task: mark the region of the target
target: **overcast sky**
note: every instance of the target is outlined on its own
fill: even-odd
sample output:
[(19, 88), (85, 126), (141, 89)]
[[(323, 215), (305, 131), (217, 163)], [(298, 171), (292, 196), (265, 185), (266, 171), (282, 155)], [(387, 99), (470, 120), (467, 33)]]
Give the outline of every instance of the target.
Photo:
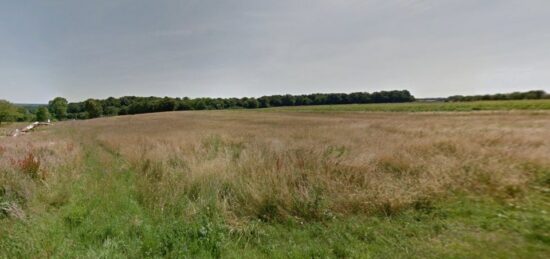
[(36, 0), (0, 0), (0, 98), (16, 102), (43, 103), (55, 96), (63, 96), (72, 101), (122, 95), (189, 97), (236, 97), (291, 93), (342, 92), (408, 89), (417, 97), (435, 97), (459, 94), (478, 94), (539, 89), (550, 91), (550, 0), (310, 0), (243, 0), (237, 1), (167, 0)]

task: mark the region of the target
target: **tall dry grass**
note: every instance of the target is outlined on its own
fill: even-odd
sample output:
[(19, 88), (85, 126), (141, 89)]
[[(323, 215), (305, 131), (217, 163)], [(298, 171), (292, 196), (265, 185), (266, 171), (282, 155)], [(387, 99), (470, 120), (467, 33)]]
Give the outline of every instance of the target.
[(221, 111), (223, 112), (182, 112), (142, 115), (93, 120), (66, 125), (96, 138), (107, 151), (124, 159), (136, 173), (136, 186), (140, 202), (150, 210), (182, 216), (191, 216), (213, 206), (222, 213), (225, 219), (236, 224), (250, 219), (279, 220), (292, 217), (304, 220), (312, 220), (352, 214), (394, 214), (411, 207), (428, 206), (431, 201), (457, 193), (472, 195), (486, 195), (500, 199), (512, 199), (524, 194), (528, 184), (540, 171), (549, 166), (550, 142), (550, 116), (546, 113), (533, 114), (520, 112), (460, 114), (407, 114), (403, 113), (307, 114)]
[[(44, 199), (51, 205), (61, 205), (69, 199), (70, 193), (65, 192), (61, 193), (57, 192), (63, 188), (52, 188), (59, 184), (69, 184), (77, 175), (82, 164), (82, 152), (76, 138), (67, 134), (64, 127), (59, 129), (43, 130), (15, 138), (11, 137), (1, 137), (0, 142), (0, 217), (9, 216), (20, 219), (25, 219), (24, 209), (29, 202), (39, 194), (38, 190), (45, 190), (41, 194), (45, 195)], [(48, 191), (53, 189), (57, 191)]]
[(64, 122), (26, 136), (0, 139), (0, 214), (23, 218), (25, 204), (41, 189), (41, 199), (51, 205), (62, 206), (71, 195), (64, 186), (69, 186), (85, 172), (85, 149), (105, 159), (100, 163), (108, 173), (114, 158), (119, 159), (135, 173), (136, 194), (141, 204), (154, 212), (182, 217), (192, 216), (213, 209), (229, 222), (236, 224), (252, 219), (277, 220), (292, 218), (315, 220), (353, 214), (394, 214), (411, 207), (428, 206), (434, 200), (458, 193), (469, 195), (485, 195), (500, 199), (512, 199), (524, 195), (529, 182), (550, 167), (550, 113), (513, 112), (460, 114), (352, 113), (325, 114), (305, 113), (274, 113), (223, 111), (211, 112), (180, 112), (117, 117), (77, 122)]

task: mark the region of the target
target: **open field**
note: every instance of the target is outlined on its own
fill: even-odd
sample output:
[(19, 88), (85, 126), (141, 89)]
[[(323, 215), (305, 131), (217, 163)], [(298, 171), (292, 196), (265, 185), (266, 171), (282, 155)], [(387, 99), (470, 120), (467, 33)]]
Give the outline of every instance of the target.
[(484, 111), (507, 110), (550, 110), (550, 99), (545, 99), (541, 100), (519, 100), (497, 101), (483, 101), (461, 102), (423, 102), (401, 103), (366, 104), (321, 105), (288, 107), (282, 107), (263, 109), (263, 111), (284, 111), (307, 112), (356, 112), (360, 111), (397, 112), (433, 112), (446, 111), (450, 112), (454, 111), (458, 112), (471, 111)]
[(21, 137), (0, 139), (0, 257), (68, 257), (91, 258), (146, 257), (301, 258), (324, 257), (354, 258), (451, 257), (546, 258), (550, 257), (550, 113), (526, 111), (479, 113), (356, 113), (352, 112), (298, 113), (275, 111), (400, 111), (443, 110), (463, 111), (486, 105), (549, 108), (550, 101), (479, 102), (454, 104), (425, 104), (355, 105), (281, 108), (268, 110), (173, 112), (62, 122)]

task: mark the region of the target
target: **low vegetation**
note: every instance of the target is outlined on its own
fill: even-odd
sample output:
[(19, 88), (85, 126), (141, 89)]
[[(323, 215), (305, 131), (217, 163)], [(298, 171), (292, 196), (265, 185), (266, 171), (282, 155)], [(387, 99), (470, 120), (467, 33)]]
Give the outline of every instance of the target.
[(550, 161), (550, 114), (546, 112), (439, 113), (289, 113), (246, 111), (195, 111), (150, 114), (63, 122), (19, 138), (2, 139), (0, 143), (0, 257), (190, 257), (238, 258), (281, 257), (307, 258), (318, 257), (358, 258), (363, 257), (494, 257), (547, 258), (550, 254)]

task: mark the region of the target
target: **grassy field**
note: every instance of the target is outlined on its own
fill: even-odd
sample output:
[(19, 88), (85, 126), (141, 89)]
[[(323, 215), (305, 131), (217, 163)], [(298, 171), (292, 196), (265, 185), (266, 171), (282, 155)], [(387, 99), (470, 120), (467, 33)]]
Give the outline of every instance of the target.
[(485, 101), (463, 102), (424, 102), (402, 103), (367, 104), (357, 104), (305, 106), (287, 107), (281, 107), (262, 109), (264, 111), (274, 111), (317, 112), (361, 112), (359, 111), (372, 112), (438, 112), (442, 111), (453, 112), (476, 111), (520, 110), (550, 110), (550, 98), (543, 100), (520, 100), (498, 101)]
[[(225, 111), (175, 112), (62, 122), (21, 137), (0, 139), (0, 258), (162, 258), (396, 258), (411, 257), (434, 258), (549, 258), (550, 252), (550, 113), (529, 111), (480, 113), (278, 113), (290, 107), (270, 111)], [(417, 107), (406, 111), (426, 109), (440, 104), (415, 104), (392, 105), (354, 105), (323, 107), (296, 107), (291, 110), (312, 111), (381, 110), (385, 107)], [(534, 101), (533, 105), (544, 107), (549, 105), (548, 101)], [(520, 102), (498, 102), (502, 105), (529, 105)], [(471, 103), (443, 105), (479, 105)]]

